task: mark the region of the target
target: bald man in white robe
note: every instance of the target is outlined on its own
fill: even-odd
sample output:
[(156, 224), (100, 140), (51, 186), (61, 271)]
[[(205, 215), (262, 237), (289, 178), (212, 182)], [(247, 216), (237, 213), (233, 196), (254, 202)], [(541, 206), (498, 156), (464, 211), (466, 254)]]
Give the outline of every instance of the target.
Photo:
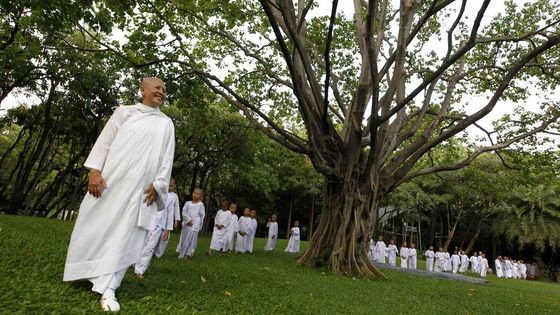
[(85, 163), (85, 167), (90, 170), (88, 186), (88, 191), (80, 206), (79, 214), (70, 240), (64, 272), (63, 281), (87, 279), (93, 283), (92, 290), (101, 294), (101, 306), (104, 311), (120, 311), (120, 306), (115, 297), (115, 291), (119, 286), (128, 268), (138, 261), (148, 234), (155, 227), (157, 212), (165, 209), (169, 183), (172, 169), (175, 145), (174, 127), (171, 119), (161, 112), (159, 107), (163, 104), (166, 96), (165, 84), (158, 78), (145, 78), (142, 83), (140, 89), (144, 101), (135, 105), (118, 107), (103, 129)]

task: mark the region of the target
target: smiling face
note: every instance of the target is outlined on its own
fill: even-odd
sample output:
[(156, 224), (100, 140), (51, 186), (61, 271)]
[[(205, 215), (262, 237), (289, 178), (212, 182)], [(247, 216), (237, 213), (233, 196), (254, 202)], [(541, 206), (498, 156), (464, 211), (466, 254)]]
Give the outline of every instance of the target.
[(141, 84), (140, 89), (141, 95), (142, 93), (143, 104), (152, 107), (156, 108), (161, 106), (165, 100), (167, 95), (167, 91), (164, 82), (158, 78), (153, 77), (149, 77), (144, 79)]

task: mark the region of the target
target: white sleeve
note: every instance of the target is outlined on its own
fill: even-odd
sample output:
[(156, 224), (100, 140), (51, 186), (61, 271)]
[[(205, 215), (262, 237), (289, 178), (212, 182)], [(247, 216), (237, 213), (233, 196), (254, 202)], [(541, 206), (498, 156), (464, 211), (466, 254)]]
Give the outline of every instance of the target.
[(203, 227), (205, 216), (205, 207), (203, 203), (200, 208), (199, 206), (199, 214), (200, 220), (199, 231), (201, 231)]
[(165, 205), (167, 197), (169, 184), (170, 179), (173, 165), (175, 146), (175, 132), (173, 124), (169, 119), (167, 133), (168, 133), (165, 153), (159, 169), (155, 179), (153, 185), (158, 194), (156, 201), (157, 206), (159, 211), (165, 209)]
[(175, 197), (171, 197), (173, 198), (172, 202), (174, 203), (169, 204), (169, 207), (165, 209), (166, 213), (166, 230), (173, 230), (173, 223), (174, 207), (176, 198)]
[(98, 137), (90, 153), (84, 164), (85, 167), (89, 169), (95, 169), (101, 171), (103, 168), (110, 147), (117, 134), (118, 130), (124, 121), (125, 115), (122, 111), (126, 110), (122, 107), (118, 107), (114, 112), (104, 127), (102, 131)]
[(180, 209), (180, 205), (178, 195), (174, 202), (173, 209), (174, 207), (174, 217), (175, 221), (179, 221), (181, 220)]

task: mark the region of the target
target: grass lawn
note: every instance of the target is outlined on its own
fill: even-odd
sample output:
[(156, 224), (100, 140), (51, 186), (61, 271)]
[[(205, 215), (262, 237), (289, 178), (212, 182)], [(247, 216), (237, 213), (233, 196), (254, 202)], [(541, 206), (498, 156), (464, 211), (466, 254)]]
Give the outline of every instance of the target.
[[(173, 234), (166, 255), (159, 260), (155, 258), (143, 281), (136, 280), (130, 269), (117, 293), (124, 314), (370, 314), (407, 314), (411, 313), (468, 314), (560, 314), (560, 285), (553, 283), (498, 279), (490, 275), (491, 284), (487, 286), (414, 276), (386, 270), (387, 280), (354, 278), (331, 274), (324, 271), (295, 265), (295, 256), (284, 254), (285, 240), (277, 244), (278, 252), (270, 254), (263, 251), (264, 239), (257, 239), (255, 245), (256, 252), (251, 255), (204, 256), (200, 254), (208, 248), (209, 237), (199, 237), (198, 254), (192, 262), (177, 261), (173, 251), (178, 241), (178, 234)], [(0, 215), (0, 313), (11, 314), (53, 313), (58, 314), (80, 314), (100, 312), (99, 296), (90, 291), (91, 287), (87, 281), (64, 283), (62, 277), (66, 251), (72, 229), (73, 223), (34, 218)], [(201, 275), (207, 280), (204, 284)]]

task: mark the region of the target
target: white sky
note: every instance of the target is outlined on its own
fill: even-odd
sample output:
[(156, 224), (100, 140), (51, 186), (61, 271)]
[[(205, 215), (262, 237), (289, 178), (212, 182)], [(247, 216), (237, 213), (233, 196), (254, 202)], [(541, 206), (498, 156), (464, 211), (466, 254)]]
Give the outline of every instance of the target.
[[(480, 121), (481, 125), (491, 130), (491, 122), (501, 117), (505, 114), (513, 113), (517, 105), (506, 101), (500, 101), (492, 113)], [(40, 100), (36, 98), (11, 93), (0, 105), (0, 115), (4, 113), (8, 109), (23, 103), (30, 104), (36, 103)], [(497, 14), (504, 11), (504, 1), (492, 1), (488, 9), (482, 22), (481, 29)], [(486, 97), (474, 96), (466, 99), (466, 108), (467, 114), (472, 113), (484, 105), (486, 101)], [(474, 19), (479, 8), (481, 1), (479, 0), (467, 1), (465, 15), (471, 23)], [(330, 15), (331, 5), (332, 1), (320, 0), (318, 8), (309, 13), (315, 16)], [(351, 18), (354, 12), (352, 0), (340, 0), (338, 6), (338, 11)], [(538, 96), (533, 95), (525, 102), (524, 106), (527, 110), (538, 111), (541, 100)], [(424, 48), (433, 49), (437, 51), (444, 51), (447, 47), (446, 42), (439, 42), (435, 41)], [(477, 136), (485, 136), (482, 132), (476, 128), (466, 129), (473, 140)], [(553, 94), (548, 96), (554, 100), (560, 99), (560, 89), (557, 89)], [(457, 1), (453, 5), (458, 11), (461, 1)], [(515, 0), (520, 6), (527, 1), (523, 0)], [(394, 6), (397, 7), (399, 2), (398, 0), (392, 0)], [(560, 144), (560, 137), (555, 137), (556, 144)], [(225, 70), (216, 69), (217, 73)]]

